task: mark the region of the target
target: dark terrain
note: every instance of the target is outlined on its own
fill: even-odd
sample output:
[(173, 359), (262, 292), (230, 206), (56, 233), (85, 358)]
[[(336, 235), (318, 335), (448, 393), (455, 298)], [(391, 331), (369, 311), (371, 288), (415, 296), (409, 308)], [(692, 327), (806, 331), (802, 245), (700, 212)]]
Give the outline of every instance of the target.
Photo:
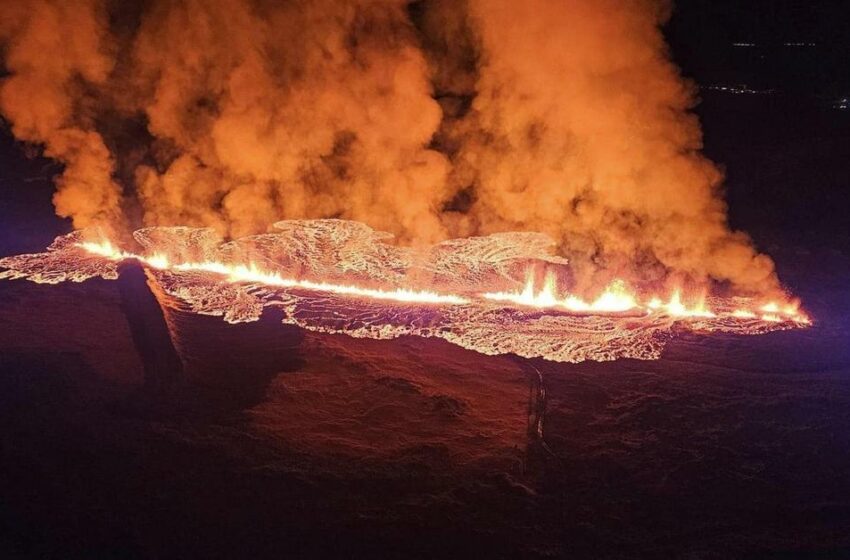
[[(80, 285), (40, 286), (23, 281), (0, 282), (0, 554), (9, 558), (338, 557), (801, 558), (850, 558), (850, 238), (846, 221), (850, 207), (850, 112), (834, 109), (826, 92), (794, 91), (780, 83), (771, 94), (730, 94), (704, 89), (698, 111), (704, 123), (707, 156), (726, 165), (731, 220), (776, 259), (781, 279), (801, 298), (816, 323), (811, 329), (748, 337), (684, 335), (669, 344), (661, 361), (566, 364), (483, 356), (435, 339), (376, 341), (307, 333), (275, 324), (273, 316), (253, 325), (228, 326), (217, 318), (178, 316), (176, 350), (170, 348), (159, 307), (136, 269), (116, 282), (94, 280)], [(50, 179), (59, 168), (39, 158), (26, 158), (6, 132), (0, 139), (0, 255), (41, 250), (69, 226), (52, 215)], [(682, 63), (702, 84), (719, 78), (693, 54)], [(546, 397), (541, 401), (538, 373), (542, 374)], [(543, 438), (535, 429), (542, 413)]]

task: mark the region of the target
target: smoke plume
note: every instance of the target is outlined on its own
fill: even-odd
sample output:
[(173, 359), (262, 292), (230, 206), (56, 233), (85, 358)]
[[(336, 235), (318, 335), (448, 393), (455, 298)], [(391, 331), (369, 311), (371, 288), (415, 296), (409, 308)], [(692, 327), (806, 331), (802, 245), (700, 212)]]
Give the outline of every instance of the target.
[(43, 145), (45, 155), (65, 163), (65, 172), (58, 180), (54, 203), (59, 216), (73, 217), (75, 226), (81, 227), (120, 220), (120, 189), (112, 179), (113, 163), (111, 155), (94, 124), (95, 109), (91, 89), (106, 84), (113, 65), (103, 13), (92, 0), (67, 3), (60, 0), (6, 2), (0, 14), (0, 40), (4, 48), (4, 65), (10, 76), (4, 79), (0, 91), (0, 111), (11, 121), (13, 134), (21, 140)]
[(744, 290), (763, 291), (778, 287), (770, 258), (756, 252), (746, 234), (730, 231), (720, 188), (721, 172), (701, 155), (700, 125), (690, 112), (695, 94), (670, 60), (661, 30), (671, 7), (657, 0), (306, 0), (152, 0), (132, 4), (94, 0), (10, 0), (0, 15), (0, 38), (7, 75), (0, 86), (0, 109), (19, 140), (41, 145), (46, 155), (65, 163), (65, 172), (57, 179), (56, 210), (79, 227), (105, 223), (115, 226), (160, 225), (210, 226), (233, 238), (262, 231), (279, 219), (333, 217), (357, 220), (395, 234), (403, 244), (427, 243), (449, 237), (512, 230), (542, 231), (554, 237), (574, 264), (575, 283), (589, 287), (617, 274), (640, 281), (674, 279), (727, 281)]

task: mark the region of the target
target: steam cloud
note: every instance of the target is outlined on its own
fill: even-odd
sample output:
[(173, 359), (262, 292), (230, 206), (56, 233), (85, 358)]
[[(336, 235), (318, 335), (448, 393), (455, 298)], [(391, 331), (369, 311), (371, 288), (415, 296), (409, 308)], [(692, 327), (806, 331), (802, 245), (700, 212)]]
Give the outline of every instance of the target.
[(779, 288), (770, 258), (756, 252), (746, 234), (730, 231), (719, 186), (722, 173), (701, 155), (701, 127), (692, 113), (693, 90), (670, 61), (660, 27), (670, 15), (669, 4), (653, 0), (424, 0), (412, 3), (405, 0), (154, 0), (132, 4), (94, 0), (9, 0), (0, 14), (0, 37), (7, 76), (0, 87), (0, 109), (19, 140), (43, 146), (45, 154), (66, 164), (54, 200), (57, 212), (81, 227), (106, 223), (121, 229), (142, 224), (210, 226), (233, 238), (261, 231), (282, 218), (336, 217), (357, 220), (397, 235), (401, 243), (426, 243), (449, 237), (519, 229), (550, 233), (574, 264), (575, 281), (581, 289), (616, 275), (651, 281), (668, 278), (728, 281), (743, 290), (763, 292)]

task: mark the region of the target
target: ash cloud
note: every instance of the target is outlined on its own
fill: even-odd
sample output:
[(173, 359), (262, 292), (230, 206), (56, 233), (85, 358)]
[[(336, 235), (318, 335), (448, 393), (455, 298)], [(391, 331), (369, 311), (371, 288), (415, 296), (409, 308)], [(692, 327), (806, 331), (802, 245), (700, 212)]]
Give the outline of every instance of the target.
[(280, 219), (334, 217), (358, 220), (395, 234), (404, 244), (425, 244), (450, 237), (513, 230), (541, 231), (552, 236), (572, 261), (577, 288), (600, 285), (615, 275), (648, 282), (721, 280), (744, 290), (764, 292), (779, 287), (769, 258), (756, 252), (746, 234), (729, 230), (717, 167), (701, 156), (700, 124), (690, 112), (694, 91), (671, 62), (660, 28), (671, 12), (668, 3), (648, 0), (438, 0), (154, 1), (133, 4), (92, 0), (11, 0), (0, 14), (0, 39), (7, 76), (0, 86), (0, 109), (18, 139), (43, 146), (45, 154), (65, 163), (65, 172), (57, 179), (56, 210), (79, 227), (107, 224), (117, 228), (145, 225), (211, 226), (231, 238), (261, 232)]

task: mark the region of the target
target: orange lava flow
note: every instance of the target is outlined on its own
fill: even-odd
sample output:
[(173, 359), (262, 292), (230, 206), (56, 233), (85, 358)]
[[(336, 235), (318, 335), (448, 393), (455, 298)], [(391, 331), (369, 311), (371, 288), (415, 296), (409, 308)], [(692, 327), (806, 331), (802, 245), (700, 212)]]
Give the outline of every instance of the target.
[(749, 309), (741, 308), (718, 313), (708, 308), (704, 300), (689, 304), (683, 303), (680, 290), (674, 290), (666, 302), (656, 296), (642, 303), (621, 279), (612, 281), (599, 296), (589, 301), (573, 294), (559, 294), (555, 276), (550, 273), (545, 277), (542, 288), (536, 287), (534, 276), (530, 272), (522, 290), (510, 292), (485, 292), (468, 296), (430, 291), (399, 288), (388, 290), (289, 278), (278, 273), (263, 270), (255, 264), (230, 264), (214, 261), (172, 263), (164, 254), (145, 256), (120, 250), (108, 241), (98, 243), (84, 242), (76, 244), (89, 253), (113, 260), (137, 259), (154, 269), (182, 272), (198, 271), (222, 275), (226, 281), (236, 283), (250, 283), (289, 288), (295, 288), (351, 296), (418, 304), (467, 305), (475, 300), (506, 303), (521, 307), (558, 310), (582, 314), (665, 314), (679, 319), (728, 317), (740, 320), (771, 322), (792, 322), (798, 325), (808, 325), (812, 321), (794, 304), (780, 304), (771, 302)]
[(366, 297), (374, 299), (414, 303), (443, 304), (460, 305), (470, 303), (468, 299), (455, 295), (422, 290), (398, 289), (389, 290), (365, 288), (355, 286), (286, 278), (277, 273), (260, 270), (254, 263), (247, 265), (233, 265), (215, 261), (172, 263), (163, 255), (155, 255), (148, 257), (125, 252), (117, 249), (109, 242), (95, 243), (86, 242), (78, 244), (88, 252), (113, 260), (136, 259), (145, 263), (153, 268), (163, 270), (208, 272), (222, 275), (230, 282), (257, 283), (272, 286), (303, 289), (345, 295)]
[(740, 319), (755, 320), (770, 322), (792, 321), (803, 326), (811, 323), (810, 319), (794, 305), (781, 306), (774, 302), (763, 305), (758, 310), (738, 309), (722, 313), (715, 312), (708, 308), (703, 299), (689, 306), (683, 303), (680, 290), (674, 290), (670, 297), (666, 302), (657, 297), (652, 297), (645, 303), (640, 303), (636, 295), (630, 291), (622, 280), (615, 280), (594, 300), (588, 301), (574, 295), (558, 295), (554, 275), (550, 274), (546, 276), (542, 288), (536, 289), (533, 275), (529, 274), (523, 290), (519, 292), (493, 292), (481, 294), (483, 298), (494, 301), (508, 302), (518, 305), (543, 309), (552, 308), (581, 313), (622, 313), (626, 312), (661, 313), (678, 318), (713, 318), (724, 316)]
[(481, 294), (487, 300), (510, 302), (515, 304), (540, 308), (562, 308), (569, 311), (578, 312), (616, 313), (630, 311), (640, 307), (635, 297), (627, 289), (624, 282), (617, 280), (611, 283), (601, 295), (590, 303), (572, 294), (562, 298), (557, 295), (556, 282), (554, 275), (548, 274), (545, 279), (543, 288), (535, 292), (534, 278), (530, 274), (522, 292), (498, 292)]

